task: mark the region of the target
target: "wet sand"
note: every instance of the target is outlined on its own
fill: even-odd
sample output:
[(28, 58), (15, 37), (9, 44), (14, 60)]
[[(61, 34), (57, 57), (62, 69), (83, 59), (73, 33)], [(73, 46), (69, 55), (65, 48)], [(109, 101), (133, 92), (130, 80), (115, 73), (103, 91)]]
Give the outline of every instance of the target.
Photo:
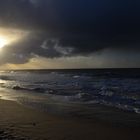
[(28, 108), (13, 101), (1, 100), (0, 101), (0, 139), (6, 140), (61, 140), (125, 140), (140, 139), (140, 129), (136, 127), (130, 127), (113, 125), (113, 124), (97, 120), (96, 118), (91, 120), (87, 119), (80, 118), (76, 118), (64, 117), (52, 115), (32, 109)]

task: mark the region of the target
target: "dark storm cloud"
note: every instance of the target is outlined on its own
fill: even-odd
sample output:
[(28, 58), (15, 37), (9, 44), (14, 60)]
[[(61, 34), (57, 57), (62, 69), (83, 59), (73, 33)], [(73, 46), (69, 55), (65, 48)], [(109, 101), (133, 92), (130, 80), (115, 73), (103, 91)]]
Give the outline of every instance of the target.
[(37, 55), (51, 58), (56, 57), (78, 55), (87, 55), (103, 49), (108, 48), (128, 49), (139, 50), (140, 40), (139, 41), (140, 35), (140, 2), (133, 0), (134, 1), (128, 0), (123, 1), (121, 0), (117, 0), (113, 1), (109, 0), (103, 1), (105, 0), (0, 0), (0, 25), (2, 26), (29, 30), (34, 32), (25, 39), (10, 46), (5, 47), (5, 53), (9, 53), (6, 55), (11, 55), (11, 58), (14, 58), (12, 62), (14, 62), (18, 57), (22, 60), (18, 60), (17, 63), (23, 63), (29, 60), (24, 58), (30, 58), (34, 56), (32, 55)]

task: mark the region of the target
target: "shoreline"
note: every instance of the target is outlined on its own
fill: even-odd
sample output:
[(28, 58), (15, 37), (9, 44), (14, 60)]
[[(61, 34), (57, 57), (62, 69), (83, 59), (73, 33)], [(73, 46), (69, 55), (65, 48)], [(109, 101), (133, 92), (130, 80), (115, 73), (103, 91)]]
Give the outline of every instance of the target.
[(17, 103), (14, 101), (4, 100), (0, 99), (0, 139), (17, 140), (48, 140), (46, 139), (53, 140), (78, 140), (76, 139), (84, 140), (89, 139), (87, 140), (93, 139), (98, 140), (102, 140), (106, 139), (110, 140), (114, 139), (115, 140), (130, 140), (135, 137), (136, 138), (140, 138), (140, 129), (136, 128), (129, 128), (125, 126), (117, 126), (109, 124), (108, 122), (104, 123), (98, 120), (94, 119), (95, 120), (81, 119), (65, 118), (52, 115), (34, 109), (28, 108), (22, 105)]

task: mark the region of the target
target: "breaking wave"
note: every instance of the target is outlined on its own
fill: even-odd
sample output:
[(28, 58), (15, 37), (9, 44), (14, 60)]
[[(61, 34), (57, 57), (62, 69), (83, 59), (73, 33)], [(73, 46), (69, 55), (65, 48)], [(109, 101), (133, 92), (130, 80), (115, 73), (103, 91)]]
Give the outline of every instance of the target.
[[(39, 96), (43, 96), (43, 97), (45, 101), (45, 98), (52, 100), (56, 102), (75, 103), (80, 104), (101, 104), (106, 106), (110, 106), (118, 108), (124, 110), (137, 113), (140, 113), (140, 78), (125, 76), (123, 77), (121, 73), (121, 77), (118, 73), (113, 78), (113, 74), (111, 72), (105, 73), (98, 73), (78, 72), (51, 72), (53, 71), (47, 72), (43, 71), (43, 72), (38, 71), (38, 72), (25, 71), (17, 72), (11, 71), (13, 72), (2, 72), (0, 76), (0, 87), (3, 88), (9, 89), (20, 93), (21, 92), (27, 92), (29, 96), (31, 94), (36, 94)], [(17, 97), (18, 99), (18, 95), (17, 93)]]

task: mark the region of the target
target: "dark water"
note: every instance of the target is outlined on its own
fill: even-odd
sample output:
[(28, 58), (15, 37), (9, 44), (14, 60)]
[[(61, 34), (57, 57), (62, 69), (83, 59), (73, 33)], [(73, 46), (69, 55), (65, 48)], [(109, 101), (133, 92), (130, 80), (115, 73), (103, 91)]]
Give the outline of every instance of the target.
[[(108, 111), (100, 108), (109, 107), (116, 109), (122, 110), (131, 114), (140, 114), (140, 69), (79, 69), (77, 70), (32, 70), (10, 71), (0, 71), (0, 92), (1, 98), (6, 99), (15, 100), (21, 103), (37, 108), (51, 112), (67, 114), (69, 112), (79, 112), (83, 115), (90, 116), (89, 112), (95, 111), (99, 113), (107, 113)], [(81, 113), (81, 108), (86, 108), (84, 113)], [(103, 107), (98, 107), (101, 105)]]

